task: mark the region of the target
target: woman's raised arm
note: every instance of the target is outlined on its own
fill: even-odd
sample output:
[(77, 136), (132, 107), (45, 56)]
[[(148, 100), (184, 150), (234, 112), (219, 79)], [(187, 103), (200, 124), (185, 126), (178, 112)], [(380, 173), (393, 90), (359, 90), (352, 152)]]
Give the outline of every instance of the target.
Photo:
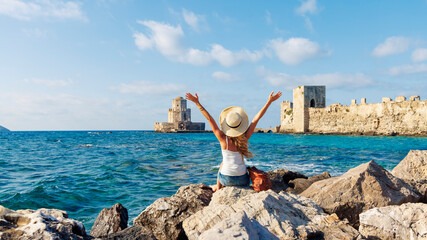
[(280, 98), (280, 97), (282, 94), (280, 91), (275, 94), (274, 95), (274, 91), (273, 90), (270, 94), (267, 102), (261, 110), (255, 116), (252, 121), (248, 129), (245, 134), (245, 136), (249, 141), (249, 139), (253, 133), (259, 120), (261, 119), (271, 104), (273, 102)]
[(194, 96), (190, 93), (186, 93), (186, 99), (190, 100), (190, 101), (194, 102), (201, 112), (205, 117), (208, 121), (213, 131), (213, 132), (219, 141), (221, 142), (225, 139), (225, 135), (224, 134), (219, 128), (217, 124), (213, 118), (205, 108), (200, 104), (198, 96), (196, 92)]

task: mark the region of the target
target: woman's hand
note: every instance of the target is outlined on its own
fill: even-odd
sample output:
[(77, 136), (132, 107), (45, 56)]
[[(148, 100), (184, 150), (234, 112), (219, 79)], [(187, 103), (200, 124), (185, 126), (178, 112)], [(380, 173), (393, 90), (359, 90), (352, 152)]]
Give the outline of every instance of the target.
[(274, 102), (275, 101), (281, 97), (282, 93), (280, 91), (275, 94), (274, 95), (274, 91), (272, 91), (269, 96), (268, 101), (270, 103)]
[(195, 103), (196, 104), (200, 103), (199, 102), (199, 98), (196, 92), (194, 97), (191, 93), (186, 93), (186, 97), (185, 98)]

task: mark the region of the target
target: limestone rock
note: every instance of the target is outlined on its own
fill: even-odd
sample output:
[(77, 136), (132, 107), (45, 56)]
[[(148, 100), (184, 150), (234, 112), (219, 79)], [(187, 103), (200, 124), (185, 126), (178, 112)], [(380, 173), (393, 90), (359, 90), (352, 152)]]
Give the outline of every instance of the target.
[(276, 192), (282, 191), (283, 190), (287, 190), (289, 181), (290, 181), (297, 178), (307, 178), (306, 176), (300, 173), (284, 169), (277, 169), (273, 171), (269, 171), (265, 172), (269, 175), (272, 185), (272, 190)]
[(162, 198), (158, 199), (141, 213), (133, 222), (135, 226), (144, 226), (151, 230), (156, 238), (162, 240), (180, 239), (185, 237), (185, 233), (182, 228), (182, 222), (187, 218), (209, 204), (212, 197), (212, 189), (204, 184), (193, 184), (195, 185), (184, 186), (179, 189), (176, 194), (170, 197)]
[(268, 239), (272, 240), (279, 239), (270, 232), (263, 226), (262, 226), (255, 220), (250, 220), (244, 211), (240, 211), (231, 217), (220, 222), (210, 229), (204, 232), (200, 235), (198, 239), (209, 240), (227, 239), (244, 240), (249, 240)]
[(336, 213), (342, 219), (347, 218), (352, 225), (357, 228), (359, 221), (359, 214), (371, 208), (392, 205), (398, 205), (408, 202), (417, 202), (420, 197), (408, 184), (393, 176), (386, 170), (373, 161), (361, 165), (350, 170), (341, 176), (330, 178), (313, 183), (309, 188), (304, 191), (301, 195), (312, 199), (328, 213)]
[(110, 234), (115, 233), (127, 228), (128, 214), (127, 209), (123, 207), (119, 202), (109, 209), (106, 208), (101, 211), (96, 220), (91, 230), (90, 235), (96, 237), (106, 236)]
[(346, 220), (340, 220), (336, 213), (331, 215), (320, 215), (316, 216), (312, 219), (312, 223), (314, 227), (323, 232), (322, 239), (327, 240), (336, 240), (334, 239), (349, 240), (360, 239), (361, 237), (360, 233), (356, 229), (349, 225), (349, 222)]
[[(277, 193), (271, 190), (250, 194), (238, 198), (233, 204), (229, 205), (219, 203), (213, 201), (206, 207), (184, 220), (183, 225), (186, 234), (189, 239), (199, 239), (199, 236), (210, 229), (215, 228), (211, 231), (218, 231), (219, 228), (215, 227), (218, 223), (223, 226), (228, 226), (226, 222), (240, 222), (232, 219), (240, 219), (234, 216), (243, 210), (253, 224), (259, 224), (263, 226), (274, 235), (280, 239), (295, 239), (299, 238), (303, 239), (321, 234), (322, 233), (313, 227), (308, 225), (310, 218), (323, 213), (322, 209), (310, 199), (292, 194), (283, 192)], [(228, 195), (230, 190), (226, 190), (235, 187), (229, 187), (216, 191), (214, 195)], [(226, 197), (219, 197), (215, 196), (214, 199), (221, 199)], [(231, 218), (225, 222), (220, 224), (221, 221)], [(252, 228), (246, 225), (246, 229)]]
[(369, 239), (381, 239), (385, 240), (394, 239), (408, 240), (427, 239), (427, 204), (421, 203), (408, 203), (398, 206), (390, 206), (378, 208), (374, 208), (360, 214), (360, 227), (359, 229), (360, 233)]
[(141, 226), (132, 226), (130, 227), (125, 229), (119, 232), (111, 234), (105, 237), (99, 239), (108, 240), (156, 240), (156, 239), (153, 234), (148, 228)]
[(293, 180), (292, 179), (289, 183), (290, 188), (287, 189), (288, 192), (292, 192), (296, 194), (299, 194), (305, 190), (315, 182), (326, 179), (331, 177), (329, 173), (328, 172), (324, 172), (321, 174), (312, 176), (307, 179), (303, 178), (297, 178)]
[(415, 188), (422, 196), (421, 202), (427, 203), (427, 150), (410, 150), (406, 157), (393, 169), (391, 173), (395, 176), (405, 181)]
[(218, 204), (231, 205), (238, 201), (238, 199), (242, 198), (242, 197), (256, 193), (257, 192), (248, 187), (225, 187), (220, 190), (220, 194), (213, 194), (210, 204)]
[(427, 150), (410, 150), (407, 156), (393, 169), (391, 173), (395, 176), (402, 179), (409, 180), (427, 180)]
[(0, 220), (0, 239), (4, 240), (13, 239), (38, 239), (42, 240), (47, 239), (85, 239), (86, 235), (85, 229), (82, 223), (73, 219), (69, 219), (67, 213), (63, 211), (54, 209), (24, 210), (11, 211), (0, 206), (0, 211), (2, 216)]

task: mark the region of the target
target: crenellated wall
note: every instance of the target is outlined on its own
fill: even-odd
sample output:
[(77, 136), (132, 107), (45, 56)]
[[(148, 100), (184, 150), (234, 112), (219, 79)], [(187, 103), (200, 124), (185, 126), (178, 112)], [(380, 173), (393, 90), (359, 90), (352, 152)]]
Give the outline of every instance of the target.
[(356, 133), (367, 135), (427, 135), (427, 101), (404, 101), (402, 102), (392, 102), (369, 104), (353, 104), (349, 106), (345, 106), (337, 104), (333, 104), (325, 108), (309, 108), (309, 126), (308, 131), (315, 133), (335, 133), (339, 134)]
[[(419, 96), (413, 96), (408, 100), (402, 96), (396, 98), (395, 101), (387, 97), (382, 99), (382, 103), (366, 104), (366, 98), (362, 98), (359, 105), (355, 99), (351, 100), (351, 105), (348, 106), (337, 103), (326, 107), (315, 107), (299, 106), (302, 104), (295, 104), (295, 89), (294, 91), (294, 103), (288, 101), (282, 102), (281, 109), (281, 121), (280, 132), (285, 133), (304, 133), (327, 134), (350, 134), (373, 135), (398, 135), (427, 136), (427, 100), (421, 101)], [(300, 112), (304, 112), (304, 118), (298, 117)], [(304, 129), (300, 126), (304, 125)]]

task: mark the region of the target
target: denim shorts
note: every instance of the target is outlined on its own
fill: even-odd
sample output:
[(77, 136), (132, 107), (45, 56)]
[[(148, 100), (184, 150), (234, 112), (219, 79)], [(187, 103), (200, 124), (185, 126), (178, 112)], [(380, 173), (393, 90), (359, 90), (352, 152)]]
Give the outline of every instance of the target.
[(219, 182), (224, 186), (249, 186), (250, 184), (250, 179), (248, 174), (246, 173), (245, 175), (237, 176), (232, 176), (224, 175), (219, 172), (218, 174)]

